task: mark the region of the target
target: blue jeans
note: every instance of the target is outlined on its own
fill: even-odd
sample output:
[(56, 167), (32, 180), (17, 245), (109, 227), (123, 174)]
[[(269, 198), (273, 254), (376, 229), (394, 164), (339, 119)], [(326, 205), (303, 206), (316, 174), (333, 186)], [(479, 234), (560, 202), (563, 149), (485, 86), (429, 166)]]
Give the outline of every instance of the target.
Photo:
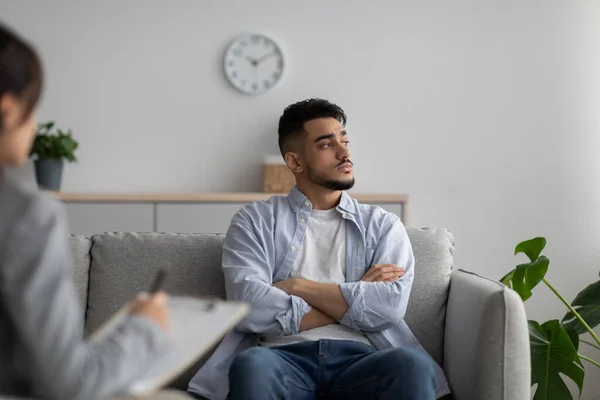
[(361, 399), (400, 400), (435, 400), (434, 364), (427, 356), (414, 350), (397, 348), (377, 351), (374, 347), (359, 342), (336, 340), (320, 340), (300, 343), (273, 348), (254, 347), (238, 354), (234, 360), (229, 372), (230, 400), (269, 400), (273, 399), (308, 400), (316, 399), (343, 400)]

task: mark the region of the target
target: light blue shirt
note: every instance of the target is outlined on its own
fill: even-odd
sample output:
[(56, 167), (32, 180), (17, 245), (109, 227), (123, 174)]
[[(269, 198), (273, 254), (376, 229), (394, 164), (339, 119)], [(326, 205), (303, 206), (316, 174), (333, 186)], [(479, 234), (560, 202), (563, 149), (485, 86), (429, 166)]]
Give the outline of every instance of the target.
[[(211, 358), (203, 365), (190, 382), (188, 390), (213, 400), (225, 399), (228, 392), (228, 370), (237, 353), (257, 344), (260, 335), (298, 335), (301, 319), (312, 307), (303, 299), (273, 287), (274, 283), (288, 278), (306, 232), (313, 204), (295, 186), (287, 196), (275, 196), (264, 202), (255, 202), (242, 208), (233, 217), (223, 245), (222, 263), (228, 300), (249, 302), (252, 306), (249, 315), (227, 334)], [(346, 271), (346, 282), (339, 285), (349, 308), (339, 323), (364, 332), (377, 349), (404, 347), (416, 348), (425, 352), (404, 320), (414, 277), (414, 255), (405, 227), (397, 216), (376, 206), (360, 204), (343, 191), (337, 209), (347, 222)], [(360, 280), (373, 264), (395, 264), (405, 268), (405, 275), (395, 282), (364, 282)], [(443, 370), (436, 364), (436, 391), (438, 398), (450, 392)]]

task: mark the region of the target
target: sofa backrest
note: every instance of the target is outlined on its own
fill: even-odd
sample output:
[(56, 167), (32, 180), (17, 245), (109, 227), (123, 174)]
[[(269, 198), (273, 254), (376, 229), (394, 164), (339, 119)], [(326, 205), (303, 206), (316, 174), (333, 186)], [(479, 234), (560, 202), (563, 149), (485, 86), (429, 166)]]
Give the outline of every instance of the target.
[(72, 255), (72, 271), (82, 315), (84, 316), (87, 308), (89, 277), (89, 273), (91, 261), (90, 256), (90, 251), (92, 243), (90, 239), (82, 236), (69, 236), (70, 244)]
[(160, 268), (166, 268), (168, 272), (163, 287), (169, 293), (179, 295), (206, 296), (225, 298), (225, 292), (223, 276), (220, 268), (222, 243), (224, 236), (213, 234), (133, 233), (108, 233), (92, 236), (90, 279), (86, 320), (87, 333), (93, 332), (127, 301), (141, 291), (148, 291), (153, 279)]
[[(74, 261), (75, 278), (82, 303), (86, 308), (86, 333), (91, 333), (138, 292), (147, 290), (158, 268), (165, 268), (169, 271), (164, 287), (169, 293), (181, 295), (192, 295), (225, 297), (224, 281), (221, 269), (221, 249), (224, 236), (216, 234), (132, 233), (105, 233), (94, 235), (91, 239), (75, 236), (71, 238)], [(405, 319), (421, 343), (438, 362), (442, 364), (443, 337), (449, 281), (453, 262), (454, 239), (451, 233), (444, 229), (425, 229), (407, 228), (416, 260), (415, 279)]]

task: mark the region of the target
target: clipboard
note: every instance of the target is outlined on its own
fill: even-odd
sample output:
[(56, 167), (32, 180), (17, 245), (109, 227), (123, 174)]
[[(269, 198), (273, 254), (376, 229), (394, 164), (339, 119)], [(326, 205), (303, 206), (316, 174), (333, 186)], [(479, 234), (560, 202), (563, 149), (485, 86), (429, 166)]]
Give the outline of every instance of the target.
[[(122, 395), (138, 397), (149, 395), (160, 389), (182, 374), (195, 362), (213, 347), (250, 311), (250, 306), (245, 303), (213, 299), (207, 299), (179, 296), (169, 296), (167, 304), (169, 315), (169, 344), (152, 364), (129, 384)], [(130, 302), (116, 313), (113, 317), (90, 336), (88, 340), (92, 342), (100, 340), (127, 317), (131, 306)]]

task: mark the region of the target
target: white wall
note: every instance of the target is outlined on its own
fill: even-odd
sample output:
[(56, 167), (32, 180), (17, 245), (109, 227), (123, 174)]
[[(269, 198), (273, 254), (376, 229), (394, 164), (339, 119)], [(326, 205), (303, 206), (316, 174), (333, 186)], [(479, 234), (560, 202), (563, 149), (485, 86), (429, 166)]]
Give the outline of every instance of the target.
[[(11, 23), (41, 48), (49, 80), (40, 116), (73, 128), (81, 144), (79, 164), (67, 167), (64, 191), (91, 192), (260, 191), (262, 156), (276, 152), (276, 121), (285, 105), (305, 97), (322, 96), (338, 103), (348, 111), (357, 178), (356, 192), (389, 192), (410, 194), (410, 223), (417, 226), (436, 225), (450, 228), (457, 236), (456, 266), (499, 278), (519, 260), (511, 255), (515, 243), (539, 234), (549, 238), (550, 279), (570, 300), (586, 284), (599, 277), (600, 263), (600, 93), (600, 2), (595, 0), (427, 1), (238, 1), (61, 1), (0, 0), (0, 19)], [(272, 92), (254, 99), (237, 93), (226, 83), (221, 68), (224, 48), (236, 34), (255, 31), (271, 35), (283, 46), (288, 66), (283, 79)], [(541, 287), (527, 306), (531, 319), (561, 318), (563, 306)], [(588, 376), (587, 399), (600, 390), (599, 380)]]

